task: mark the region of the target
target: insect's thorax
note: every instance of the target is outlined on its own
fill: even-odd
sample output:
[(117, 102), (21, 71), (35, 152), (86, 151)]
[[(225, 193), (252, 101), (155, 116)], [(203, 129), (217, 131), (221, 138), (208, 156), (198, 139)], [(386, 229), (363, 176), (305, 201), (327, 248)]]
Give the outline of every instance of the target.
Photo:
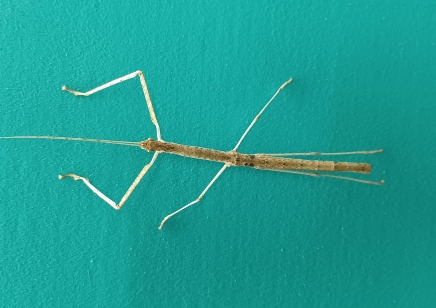
[(140, 147), (148, 151), (156, 151), (169, 153), (198, 159), (202, 159), (232, 164), (233, 157), (233, 153), (229, 152), (220, 151), (206, 148), (184, 145), (170, 142), (155, 140), (150, 138), (140, 143)]

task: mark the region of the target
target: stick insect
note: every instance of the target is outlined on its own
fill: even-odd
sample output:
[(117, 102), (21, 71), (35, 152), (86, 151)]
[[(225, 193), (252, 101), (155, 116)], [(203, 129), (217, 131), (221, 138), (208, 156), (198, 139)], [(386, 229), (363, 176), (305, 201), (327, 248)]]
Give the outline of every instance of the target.
[(283, 83), (252, 121), (232, 150), (227, 152), (210, 149), (167, 142), (162, 139), (160, 128), (151, 100), (144, 76), (143, 71), (136, 71), (125, 76), (118, 78), (86, 92), (80, 92), (64, 86), (61, 89), (77, 96), (88, 96), (129, 79), (139, 77), (151, 120), (156, 129), (157, 141), (150, 138), (144, 141), (138, 142), (108, 140), (51, 136), (18, 136), (0, 137), (2, 139), (23, 138), (66, 140), (105, 143), (139, 147), (150, 152), (154, 152), (151, 160), (140, 172), (119, 202), (115, 202), (90, 183), (89, 179), (72, 173), (59, 175), (59, 179), (70, 178), (83, 181), (91, 190), (112, 207), (117, 210), (121, 209), (136, 187), (161, 153), (169, 153), (199, 159), (219, 162), (223, 164), (221, 168), (211, 181), (196, 199), (165, 217), (159, 227), (160, 231), (168, 219), (197, 203), (201, 201), (206, 193), (227, 168), (239, 166), (251, 167), (258, 169), (317, 177), (327, 177), (354, 181), (367, 184), (382, 185), (384, 181), (376, 182), (338, 175), (322, 173), (317, 172), (346, 172), (367, 174), (371, 172), (372, 166), (366, 163), (342, 162), (298, 159), (285, 157), (290, 156), (311, 156), (334, 155), (369, 154), (381, 153), (383, 150), (323, 153), (319, 152), (267, 154), (243, 154), (238, 152), (238, 148), (248, 133), (274, 99), (286, 86), (292, 82), (292, 78)]

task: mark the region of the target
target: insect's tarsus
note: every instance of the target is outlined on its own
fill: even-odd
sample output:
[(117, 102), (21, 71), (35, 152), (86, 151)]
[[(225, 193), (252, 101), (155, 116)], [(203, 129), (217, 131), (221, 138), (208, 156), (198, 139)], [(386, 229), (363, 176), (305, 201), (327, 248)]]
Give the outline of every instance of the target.
[(246, 155), (236, 151), (248, 133), (266, 109), (275, 98), (288, 84), (292, 82), (292, 78), (283, 83), (252, 121), (239, 140), (233, 150), (225, 152), (202, 148), (183, 145), (162, 141), (160, 129), (154, 110), (143, 73), (140, 70), (116, 79), (86, 92), (80, 92), (64, 86), (61, 89), (77, 96), (88, 96), (119, 83), (139, 76), (151, 120), (156, 128), (157, 140), (150, 139), (140, 142), (95, 139), (52, 136), (18, 136), (0, 137), (0, 139), (48, 139), (92, 142), (141, 147), (146, 150), (155, 152), (151, 160), (142, 170), (135, 179), (118, 204), (109, 198), (89, 182), (87, 178), (73, 174), (59, 175), (59, 179), (70, 177), (76, 180), (80, 180), (102, 199), (115, 209), (120, 210), (138, 184), (153, 164), (160, 153), (164, 152), (202, 159), (213, 160), (224, 164), (211, 181), (201, 193), (198, 198), (170, 214), (163, 219), (159, 227), (160, 230), (168, 219), (200, 201), (214, 183), (228, 167), (237, 166), (253, 167), (258, 169), (320, 177), (329, 177), (359, 182), (367, 184), (382, 185), (384, 181), (377, 182), (317, 172), (318, 171), (368, 173), (371, 171), (371, 165), (363, 163), (356, 163), (294, 159), (282, 157), (289, 156), (311, 156), (365, 154), (374, 154), (382, 152), (382, 149), (369, 151), (340, 152), (324, 153), (318, 152), (296, 153), (262, 154)]

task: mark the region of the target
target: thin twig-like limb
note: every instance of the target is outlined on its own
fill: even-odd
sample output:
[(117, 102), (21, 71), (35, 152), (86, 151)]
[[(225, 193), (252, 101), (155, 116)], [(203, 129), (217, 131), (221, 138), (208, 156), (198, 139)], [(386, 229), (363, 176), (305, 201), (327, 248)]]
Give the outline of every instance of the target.
[(329, 152), (331, 153), (325, 152), (316, 152), (296, 153), (276, 153), (272, 154), (266, 153), (259, 153), (255, 155), (264, 155), (277, 157), (290, 156), (319, 156), (346, 155), (365, 154), (363, 155), (370, 154), (374, 154), (383, 152), (383, 149), (377, 149), (379, 150), (363, 151), (342, 152)]
[(84, 138), (72, 137), (49, 136), (48, 136), (9, 136), (5, 137), (0, 137), (0, 139), (42, 139), (59, 140), (80, 141), (89, 142), (104, 143), (121, 145), (132, 146), (141, 147), (140, 142), (124, 141), (111, 140), (99, 139)]
[(111, 81), (91, 90), (86, 92), (80, 92), (69, 88), (65, 86), (62, 86), (62, 90), (69, 92), (77, 96), (88, 96), (119, 83), (133, 78), (139, 76), (141, 84), (144, 94), (151, 119), (156, 128), (157, 136), (157, 140), (162, 140), (159, 126), (154, 110), (144, 76), (142, 71), (139, 70), (137, 71)]
[(280, 92), (282, 89), (290, 83), (292, 82), (292, 78), (291, 78), (283, 84), (276, 92), (261, 110), (254, 119), (244, 133), (233, 150), (234, 151), (236, 151), (239, 147), (241, 143), (245, 137), (254, 125), (258, 120), (262, 114), (269, 105)]
[(215, 176), (212, 180), (203, 191), (197, 199), (188, 204), (167, 216), (163, 219), (159, 227), (159, 230), (162, 230), (163, 226), (168, 219), (182, 211), (194, 204), (200, 202), (203, 197), (209, 189), (224, 171), (229, 166), (228, 164), (224, 164), (224, 165)]
[(117, 204), (112, 200), (105, 195), (99, 190), (94, 186), (92, 185), (88, 179), (74, 174), (59, 175), (60, 180), (67, 177), (71, 177), (75, 180), (81, 180), (95, 193), (112, 207), (117, 210), (121, 209), (121, 208), (127, 200), (133, 191), (150, 168), (152, 166), (160, 152), (155, 152), (152, 159), (150, 163), (145, 166), (138, 175), (126, 192), (119, 203)]
[(316, 177), (325, 177), (336, 178), (346, 180), (354, 181), (367, 184), (377, 185), (381, 185), (385, 183), (384, 179), (379, 182), (363, 180), (358, 179), (349, 177), (340, 176), (328, 174), (324, 174), (309, 172), (294, 171), (288, 170), (283, 170), (275, 169), (277, 170), (271, 169), (262, 169), (271, 171), (289, 173), (294, 174), (298, 174)]

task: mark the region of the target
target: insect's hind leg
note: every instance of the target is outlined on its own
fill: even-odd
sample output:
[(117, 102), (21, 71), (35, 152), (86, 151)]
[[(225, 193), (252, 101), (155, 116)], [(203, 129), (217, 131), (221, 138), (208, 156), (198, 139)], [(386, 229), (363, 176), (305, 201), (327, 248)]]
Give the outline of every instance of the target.
[(226, 164), (219, 170), (219, 171), (212, 180), (203, 191), (199, 196), (198, 198), (174, 212), (166, 216), (162, 221), (159, 227), (159, 230), (162, 230), (163, 226), (168, 219), (182, 211), (194, 204), (200, 202), (203, 197), (209, 189), (215, 182), (224, 171), (230, 165)]
[(162, 140), (159, 126), (154, 110), (144, 76), (142, 71), (139, 70), (124, 76), (111, 81), (93, 89), (86, 92), (80, 92), (69, 88), (64, 85), (62, 88), (62, 90), (69, 92), (77, 96), (88, 96), (119, 83), (133, 78), (139, 76), (141, 84), (144, 94), (152, 122), (156, 126), (157, 138), (158, 140)]
[(379, 181), (379, 182), (364, 180), (359, 179), (350, 177), (340, 176), (332, 174), (317, 173), (313, 172), (297, 171), (285, 169), (262, 169), (265, 170), (287, 173), (305, 175), (315, 177), (327, 177), (340, 179), (358, 182), (366, 184), (378, 185), (382, 185), (385, 183), (384, 180)]
[(109, 198), (94, 186), (90, 183), (89, 179), (79, 176), (75, 174), (71, 174), (59, 175), (59, 179), (61, 180), (67, 177), (71, 177), (75, 180), (82, 180), (91, 190), (112, 207), (117, 210), (121, 209), (121, 208), (127, 200), (133, 191), (153, 164), (157, 157), (160, 152), (155, 152), (155, 153), (150, 163), (145, 166), (138, 175), (133, 182), (124, 195), (121, 200), (118, 204)]
[(323, 156), (344, 155), (353, 155), (362, 154), (364, 155), (375, 154), (383, 152), (383, 149), (377, 149), (379, 150), (361, 151), (341, 152), (311, 152), (291, 153), (275, 153), (271, 154), (267, 153), (259, 153), (256, 155), (265, 155), (274, 157), (295, 156)]

